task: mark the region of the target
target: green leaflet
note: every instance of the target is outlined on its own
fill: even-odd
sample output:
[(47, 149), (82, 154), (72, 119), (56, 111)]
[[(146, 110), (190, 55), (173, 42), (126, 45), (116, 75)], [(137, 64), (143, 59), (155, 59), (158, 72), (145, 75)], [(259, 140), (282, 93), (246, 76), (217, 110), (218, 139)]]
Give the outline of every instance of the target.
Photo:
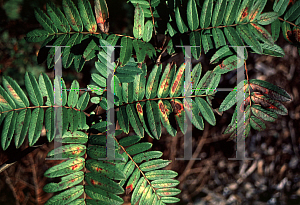
[(253, 116), (251, 116), (250, 119), (250, 123), (251, 127), (255, 129), (256, 130), (261, 131), (265, 129), (266, 129), (266, 127), (265, 123), (261, 122), (263, 121), (261, 120), (260, 119)]
[(215, 29), (212, 29), (212, 33), (216, 48), (218, 49), (218, 48), (223, 46), (226, 45), (226, 41), (223, 33), (221, 29), (217, 28), (213, 28)]
[[(98, 189), (92, 186), (87, 185), (86, 187), (85, 185), (85, 191), (89, 197), (90, 196), (93, 199), (102, 204), (106, 204), (104, 205), (111, 204), (120, 205), (124, 203), (123, 199), (116, 195), (108, 192), (104, 190), (98, 188)], [(89, 203), (88, 203), (86, 204), (91, 204)]]
[(62, 77), (61, 79), (61, 90), (62, 88), (61, 94), (62, 102), (62, 106), (65, 106), (67, 102), (67, 91), (65, 83)]
[(74, 80), (71, 85), (71, 86), (68, 98), (68, 103), (67, 101), (68, 106), (74, 108), (76, 105), (78, 101), (79, 93), (79, 85), (78, 81)]
[(213, 0), (205, 0), (203, 4), (203, 5), (200, 18), (200, 27), (202, 28), (206, 28), (210, 25), (211, 21), (213, 5)]
[(69, 47), (65, 47), (64, 50), (62, 57), (62, 63), (63, 67), (67, 68), (70, 67), (75, 57), (73, 52), (72, 54), (71, 52), (71, 46), (72, 46), (77, 43), (81, 42), (81, 40), (83, 36), (84, 35), (80, 33), (76, 33), (74, 34), (73, 34), (66, 44)]
[(44, 29), (50, 33), (57, 33), (58, 31), (56, 27), (54, 27), (53, 22), (51, 20), (41, 9), (37, 8), (34, 11), (35, 16), (38, 22), (42, 25)]
[(196, 102), (200, 110), (202, 115), (206, 121), (210, 124), (214, 126), (216, 124), (216, 120), (211, 107), (210, 107), (204, 99), (198, 97), (194, 99), (196, 99)]
[(200, 58), (201, 52), (201, 37), (199, 32), (191, 32), (189, 38), (191, 47), (192, 46), (198, 46), (196, 47), (192, 47), (191, 50), (193, 57), (198, 60)]
[(73, 187), (59, 194), (54, 196), (49, 199), (48, 200), (45, 204), (46, 205), (61, 203), (67, 204), (68, 203), (74, 200), (80, 196), (84, 191), (84, 187), (83, 185), (80, 185)]
[(91, 7), (90, 2), (87, 0), (78, 0), (78, 6), (80, 15), (84, 26), (85, 26), (86, 30), (92, 33), (96, 32), (97, 30), (97, 26), (93, 12), (92, 8)]
[(143, 62), (146, 56), (146, 50), (144, 48), (144, 43), (141, 41), (136, 39), (134, 40), (133, 41), (133, 46), (135, 50), (137, 58), (138, 63), (139, 62)]
[(52, 107), (50, 107), (46, 109), (45, 116), (45, 126), (47, 138), (50, 143), (53, 140), (54, 136), (54, 108)]
[(125, 175), (125, 179), (124, 179), (120, 181), (120, 185), (123, 186), (127, 180), (134, 170), (135, 166), (133, 162), (134, 161), (128, 161), (124, 167), (124, 169), (122, 170)]
[(148, 42), (151, 40), (153, 32), (153, 24), (151, 20), (148, 20), (145, 24), (144, 28), (144, 32), (142, 37), (143, 39), (143, 41)]
[(274, 11), (278, 13), (278, 17), (279, 16), (283, 15), (286, 10), (287, 7), (289, 3), (289, 1), (284, 0), (280, 0), (278, 1), (274, 1), (273, 8)]
[(162, 69), (162, 64), (159, 65), (159, 66), (156, 64), (150, 74), (147, 82), (146, 89), (146, 98), (148, 99), (152, 99), (157, 96), (157, 90), (159, 81), (159, 77)]
[(214, 8), (214, 10), (212, 18), (212, 26), (215, 27), (219, 26), (221, 24), (223, 20), (224, 14), (226, 7), (227, 0), (218, 0), (215, 5)]
[[(62, 56), (55, 56), (55, 54), (59, 48), (60, 49), (63, 51), (63, 48), (60, 47), (60, 48), (54, 46), (62, 46), (66, 45), (67, 41), (69, 38), (69, 34), (63, 34), (57, 38), (53, 44), (53, 47), (51, 47), (48, 53), (47, 60), (47, 67), (50, 68), (54, 67), (54, 64), (56, 64), (58, 60)], [(55, 60), (56, 58), (56, 62)]]
[(202, 70), (202, 66), (200, 62), (199, 63), (195, 65), (193, 69), (191, 74), (192, 80), (192, 95), (196, 89), (201, 76)]
[(80, 15), (73, 1), (69, 0), (63, 0), (62, 4), (63, 6), (64, 12), (69, 23), (71, 27), (74, 31), (81, 32), (83, 31), (83, 25), (81, 20)]
[[(174, 23), (172, 20), (172, 22), (168, 22), (167, 25), (167, 29), (169, 33), (169, 34), (172, 38), (177, 32), (173, 27), (175, 27), (175, 26), (170, 24)], [(172, 40), (171, 38), (169, 42), (173, 41)]]
[(222, 47), (218, 50), (216, 52), (211, 58), (210, 63), (215, 63), (217, 62), (222, 58), (226, 56), (231, 55), (233, 54), (229, 48), (229, 47), (230, 46), (226, 45)]
[[(89, 185), (93, 186), (98, 189), (98, 188), (114, 194), (120, 194), (124, 193), (124, 190), (119, 184), (112, 180), (102, 175), (91, 173), (93, 172), (88, 172), (90, 173), (86, 173), (85, 176), (86, 180)], [(121, 171), (120, 169), (119, 171)]]
[(68, 188), (76, 185), (83, 181), (84, 177), (84, 172), (80, 171), (79, 171), (61, 178), (61, 182), (57, 183), (50, 183), (46, 184), (43, 188), (44, 191), (49, 193), (54, 192), (60, 191), (64, 190)]
[(85, 61), (89, 61), (95, 57), (96, 57), (96, 53), (95, 51), (99, 50), (99, 48), (95, 41), (93, 40), (91, 40), (86, 48), (83, 53), (83, 58)]
[[(237, 29), (235, 29), (231, 27), (225, 27), (224, 29), (224, 33), (231, 46), (244, 46), (244, 44), (236, 30)], [(237, 48), (235, 47), (232, 48), (237, 52)]]
[(146, 104), (146, 111), (148, 119), (148, 122), (153, 135), (157, 140), (159, 140), (161, 135), (161, 126), (160, 122), (159, 111), (157, 103), (153, 101), (147, 101)]
[(134, 15), (134, 19), (133, 34), (136, 39), (141, 39), (144, 33), (144, 13), (142, 8), (138, 3), (137, 6), (135, 8)]
[(247, 27), (248, 26), (243, 25), (239, 25), (238, 27), (237, 25), (237, 29), (239, 33), (244, 40), (248, 45), (252, 46), (251, 49), (255, 52), (259, 54), (262, 54), (262, 49), (260, 44), (249, 30)]
[(28, 131), (29, 126), (31, 117), (31, 110), (29, 109), (24, 109), (26, 110), (21, 110), (18, 115), (18, 116), (16, 123), (15, 138), (15, 144), (16, 148), (19, 148), (23, 143), (26, 135)]
[(199, 19), (198, 15), (197, 8), (195, 0), (189, 0), (187, 6), (187, 17), (188, 25), (190, 29), (191, 31), (192, 29), (192, 31), (197, 29), (199, 25)]
[(17, 106), (17, 108), (29, 107), (29, 102), (25, 94), (18, 84), (17, 85), (16, 81), (11, 78), (7, 76), (3, 76), (3, 86), (4, 88), (7, 92), (11, 98), (12, 99), (13, 99)]
[(129, 119), (130, 123), (132, 126), (134, 130), (137, 135), (143, 138), (144, 136), (144, 130), (140, 121), (136, 112), (136, 110), (134, 106), (135, 105), (129, 104), (126, 107), (126, 112)]
[(120, 37), (114, 34), (112, 34), (108, 36), (106, 40), (110, 45), (115, 46), (117, 42)]
[(223, 23), (226, 25), (230, 25), (234, 23), (236, 16), (237, 11), (241, 0), (231, 0), (233, 1), (228, 1), (228, 2), (225, 13), (224, 12), (224, 16)]
[(183, 20), (180, 13), (182, 12), (179, 11), (179, 7), (177, 7), (175, 12), (175, 16), (177, 27), (180, 33), (184, 33), (188, 31), (188, 29), (184, 22), (183, 21)]
[(98, 74), (94, 73), (93, 72), (91, 76), (93, 81), (101, 87), (106, 87), (106, 79)]
[(79, 97), (81, 98), (79, 98), (76, 106), (79, 110), (83, 110), (87, 107), (90, 97), (89, 93), (85, 92), (84, 94)]
[(6, 150), (10, 144), (11, 141), (14, 133), (16, 121), (18, 114), (15, 112), (9, 112), (6, 117), (3, 126), (3, 128), (1, 136), (1, 145), (3, 150)]
[(49, 16), (53, 22), (53, 25), (60, 31), (64, 33), (70, 32), (70, 27), (67, 20), (64, 15), (59, 8), (57, 8), (53, 2), (49, 2), (47, 5), (47, 12)]
[(122, 45), (120, 52), (120, 64), (122, 67), (125, 66), (131, 57), (133, 45), (132, 47), (132, 40), (129, 38), (124, 36), (123, 38), (122, 36), (121, 43), (121, 47)]
[(211, 36), (210, 30), (207, 30), (203, 31), (201, 35), (201, 39), (204, 50), (205, 55), (207, 53), (208, 53), (209, 50), (213, 48), (213, 44), (210, 36)]
[(129, 123), (127, 115), (126, 108), (123, 106), (122, 105), (119, 109), (118, 113), (117, 111), (117, 116), (118, 122), (121, 128), (124, 132), (124, 133), (128, 134), (129, 132)]
[(300, 3), (298, 0), (296, 3), (295, 1), (295, 5), (294, 3), (291, 7), (286, 13), (284, 17), (284, 20), (293, 21), (300, 15)]
[(26, 89), (29, 95), (29, 97), (32, 103), (36, 106), (42, 106), (43, 104), (43, 100), (39, 85), (38, 84), (34, 76), (30, 73), (26, 72), (25, 77), (25, 83)]
[(28, 134), (29, 147), (35, 144), (39, 138), (42, 130), (43, 125), (44, 113), (43, 109), (41, 108), (35, 108), (32, 112), (29, 129)]
[(207, 87), (210, 81), (213, 76), (213, 73), (211, 71), (207, 71), (198, 84), (196, 88), (196, 92), (195, 93), (196, 95), (200, 95), (206, 92)]
[(161, 157), (163, 153), (160, 151), (150, 151), (142, 153), (141, 153), (134, 156), (133, 159), (136, 163), (140, 163), (145, 160), (146, 161), (147, 161), (154, 158), (159, 158)]
[(48, 38), (49, 34), (49, 32), (45, 30), (37, 29), (31, 31), (26, 34), (26, 41), (31, 42), (39, 42), (43, 41)]
[(261, 45), (263, 49), (263, 54), (264, 54), (277, 57), (284, 57), (285, 55), (285, 53), (283, 49), (279, 46), (275, 44), (273, 45), (275, 46), (271, 46), (267, 44), (261, 44)]
[(209, 95), (211, 95), (215, 93), (216, 92), (215, 88), (216, 89), (219, 83), (221, 78), (221, 74), (217, 73), (215, 73), (208, 86), (209, 89), (206, 90), (206, 94)]

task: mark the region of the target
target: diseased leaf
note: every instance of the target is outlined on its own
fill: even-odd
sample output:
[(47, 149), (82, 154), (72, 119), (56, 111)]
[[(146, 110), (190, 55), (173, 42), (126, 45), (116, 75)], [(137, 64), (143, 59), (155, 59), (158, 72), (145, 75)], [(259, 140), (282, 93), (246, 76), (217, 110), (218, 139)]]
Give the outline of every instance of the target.
[(50, 198), (45, 204), (46, 205), (61, 203), (67, 204), (68, 203), (74, 200), (80, 196), (84, 191), (84, 187), (83, 185), (79, 185), (77, 186), (76, 186), (66, 190), (63, 192)]
[(213, 28), (212, 31), (213, 38), (215, 43), (216, 48), (218, 48), (222, 46), (226, 45), (226, 41), (223, 33), (221, 29), (217, 28)]
[(106, 2), (105, 0), (95, 0), (95, 7), (94, 5), (95, 10), (95, 14), (97, 23), (100, 30), (104, 33), (108, 33), (109, 29), (109, 22), (106, 20), (109, 18), (109, 14)]
[(143, 138), (144, 136), (144, 130), (140, 121), (136, 112), (136, 110), (134, 106), (135, 105), (129, 104), (126, 107), (127, 116), (128, 116), (130, 123), (132, 126), (137, 135)]
[(16, 81), (11, 78), (12, 77), (7, 76), (3, 76), (3, 86), (4, 88), (7, 92), (11, 98), (16, 103), (17, 107), (18, 108), (29, 107), (29, 102), (24, 92), (16, 82)]
[(272, 47), (274, 44), (274, 42), (272, 37), (267, 30), (263, 28), (263, 27), (259, 25), (254, 23), (250, 23), (249, 25), (248, 23), (249, 30), (251, 30), (257, 38), (258, 38), (267, 44), (271, 45)]
[(79, 11), (83, 24), (87, 31), (93, 33), (97, 31), (97, 26), (90, 3), (88, 0), (78, 0), (78, 5)]
[(73, 30), (78, 32), (82, 32), (83, 30), (83, 26), (82, 21), (80, 17), (80, 15), (73, 1), (69, 0), (63, 0), (62, 4), (63, 6), (64, 12), (69, 23)]
[(252, 22), (257, 19), (259, 19), (260, 15), (264, 8), (267, 2), (267, 0), (262, 0), (258, 1), (254, 2), (254, 3), (250, 11), (249, 16), (249, 21)]
[(270, 24), (275, 21), (277, 20), (279, 21), (278, 17), (278, 13), (274, 12), (267, 12), (262, 14), (257, 18), (258, 22), (257, 23), (261, 25), (266, 25)]
[(237, 29), (239, 33), (243, 39), (248, 45), (252, 46), (251, 49), (255, 52), (259, 54), (262, 54), (262, 49), (260, 44), (249, 30), (247, 27), (248, 26), (243, 25), (239, 25), (238, 27), (237, 25)]
[(225, 25), (229, 25), (233, 24), (233, 23), (235, 20), (236, 16), (240, 3), (241, 0), (230, 0), (232, 1), (228, 1), (228, 2), (225, 13), (224, 12), (224, 17), (223, 21)]
[(146, 56), (146, 51), (144, 47), (144, 43), (141, 41), (136, 39), (134, 40), (133, 41), (133, 47), (134, 47), (137, 58), (137, 60), (139, 63), (143, 62)]
[(153, 32), (153, 25), (152, 21), (148, 20), (145, 24), (144, 28), (144, 32), (142, 37), (143, 39), (143, 41), (148, 42), (151, 40)]
[(135, 38), (140, 39), (141, 39), (144, 33), (144, 13), (142, 8), (138, 3), (137, 6), (135, 8), (134, 15), (134, 19), (133, 34)]
[(235, 21), (237, 24), (245, 22), (248, 22), (249, 20), (249, 16), (250, 10), (252, 6), (253, 0), (244, 0), (241, 4), (241, 5), (236, 15), (236, 21)]
[(156, 95), (157, 97), (157, 90), (159, 81), (159, 77), (162, 69), (162, 64), (159, 65), (159, 66), (156, 64), (150, 74), (147, 82), (146, 89), (146, 98), (149, 99), (153, 99)]

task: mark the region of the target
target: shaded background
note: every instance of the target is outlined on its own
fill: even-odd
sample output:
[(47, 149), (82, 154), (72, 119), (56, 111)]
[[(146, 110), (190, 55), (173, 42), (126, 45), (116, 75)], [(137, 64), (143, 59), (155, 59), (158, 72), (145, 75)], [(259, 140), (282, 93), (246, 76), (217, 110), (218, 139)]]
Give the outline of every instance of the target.
[[(246, 155), (255, 159), (251, 161), (231, 161), (227, 159), (235, 156), (235, 141), (228, 141), (229, 135), (221, 135), (231, 120), (233, 108), (227, 111), (220, 117), (216, 112), (217, 125), (213, 127), (206, 123), (204, 132), (193, 128), (193, 156), (203, 160), (199, 161), (178, 161), (174, 159), (183, 157), (183, 136), (180, 131), (176, 137), (169, 136), (164, 128), (160, 142), (147, 137), (142, 140), (154, 143), (152, 150), (159, 150), (164, 152), (163, 158), (173, 160), (167, 168), (179, 172), (178, 179), (182, 183), (177, 187), (183, 191), (179, 196), (181, 200), (180, 204), (195, 204), (199, 205), (210, 204), (284, 204), (288, 205), (300, 204), (300, 181), (299, 148), (300, 141), (299, 132), (300, 107), (299, 90), (300, 83), (298, 78), (300, 61), (296, 48), (288, 44), (281, 35), (277, 43), (284, 49), (286, 56), (282, 58), (277, 58), (269, 56), (250, 54), (247, 63), (250, 79), (261, 79), (282, 87), (293, 96), (293, 101), (285, 104), (290, 114), (286, 116), (279, 116), (278, 120), (273, 123), (266, 123), (267, 127), (266, 131), (258, 132), (252, 129), (246, 141)], [(0, 75), (7, 75), (15, 79), (24, 89), (24, 76), (26, 71), (31, 71), (36, 77), (42, 72), (46, 72), (52, 80), (54, 76), (53, 69), (47, 69), (45, 63), (38, 65), (36, 59), (41, 43), (27, 43), (24, 39), (27, 32), (41, 27), (34, 17), (33, 8), (36, 6), (45, 9), (45, 1), (31, 0), (0, 0)], [(42, 187), (51, 180), (42, 176), (48, 168), (61, 162), (45, 160), (46, 155), (53, 147), (53, 143), (46, 143), (29, 154), (0, 174), (0, 204), (43, 204), (51, 195), (43, 192)], [(124, 0), (107, 0), (110, 16), (110, 32), (132, 34), (133, 6)], [(81, 73), (71, 69), (63, 69), (63, 76), (68, 88), (74, 79), (78, 80), (82, 88), (90, 83), (90, 76), (94, 69), (93, 61), (86, 63)], [(232, 72), (222, 76), (219, 88), (233, 88), (236, 84), (236, 74)], [(0, 160), (1, 164), (13, 155), (18, 155), (18, 151), (11, 145), (6, 152), (0, 151)], [(217, 108), (229, 92), (218, 93), (212, 107)], [(203, 54), (200, 60), (203, 66), (203, 72), (213, 68)], [(130, 196), (123, 196), (125, 204), (129, 204)], [(20, 149), (24, 150), (28, 145), (26, 141)], [(180, 59), (174, 59), (183, 62), (183, 55), (179, 55)], [(54, 1), (60, 6), (62, 1)]]

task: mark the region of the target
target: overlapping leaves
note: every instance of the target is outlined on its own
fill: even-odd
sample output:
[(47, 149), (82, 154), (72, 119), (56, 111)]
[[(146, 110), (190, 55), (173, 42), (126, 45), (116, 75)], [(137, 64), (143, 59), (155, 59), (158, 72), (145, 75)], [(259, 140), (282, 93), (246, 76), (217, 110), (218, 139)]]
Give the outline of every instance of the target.
[(219, 111), (225, 111), (232, 107), (237, 101), (237, 92), (239, 97), (244, 97), (245, 93), (245, 104), (237, 105), (231, 122), (227, 128), (224, 133), (226, 134), (231, 133), (231, 138), (233, 138), (238, 134), (244, 134), (245, 129), (245, 137), (248, 136), (251, 127), (256, 130), (260, 131), (266, 128), (264, 121), (274, 122), (278, 117), (278, 115), (287, 115), (287, 110), (281, 102), (286, 102), (291, 100), (290, 95), (286, 91), (279, 87), (265, 81), (254, 79), (249, 81), (250, 85), (246, 82), (248, 81), (242, 82), (237, 86), (241, 89), (236, 88), (229, 93), (220, 106)]
[[(147, 81), (145, 79), (147, 72), (147, 67), (143, 64), (142, 69), (142, 74), (136, 76), (133, 82), (127, 83), (115, 84), (116, 95), (120, 101), (119, 108), (117, 115), (118, 122), (121, 128), (125, 133), (129, 133), (129, 124), (131, 125), (138, 136), (143, 137), (145, 130), (152, 138), (159, 139), (161, 135), (161, 123), (173, 137), (177, 132), (176, 122), (182, 132), (186, 132), (187, 119), (189, 119), (197, 128), (202, 130), (204, 127), (203, 118), (212, 125), (215, 125), (216, 121), (210, 104), (206, 101), (199, 97), (195, 96), (188, 102), (181, 99), (185, 94), (184, 82), (186, 65), (182, 64), (176, 71), (176, 65), (168, 64), (162, 72), (162, 65), (155, 65), (150, 74)], [(220, 73), (207, 72), (200, 81), (201, 69), (201, 64), (197, 64), (194, 68), (192, 75), (192, 85), (196, 95), (200, 95), (205, 93), (209, 95), (213, 95), (220, 80)], [(189, 118), (184, 118), (187, 111)], [(148, 100), (144, 101), (144, 96)], [(171, 97), (175, 99), (167, 98)]]
[[(23, 144), (26, 135), (28, 134), (29, 147), (30, 146), (34, 145), (40, 137), (44, 122), (45, 124), (46, 134), (49, 142), (53, 140), (54, 136), (54, 110), (58, 108), (54, 107), (54, 91), (53, 85), (48, 76), (44, 73), (40, 75), (38, 80), (30, 73), (26, 73), (25, 78), (25, 85), (29, 98), (20, 87), (15, 80), (7, 76), (3, 76), (3, 87), (0, 85), (0, 124), (2, 124), (3, 128), (1, 132), (1, 145), (3, 150), (7, 149), (14, 137), (15, 146), (18, 148)], [(79, 86), (77, 81), (73, 81), (70, 91), (69, 96), (67, 96), (66, 87), (62, 78), (61, 81), (55, 80), (55, 87), (62, 86), (62, 95), (58, 95), (62, 97), (62, 101), (57, 101), (55, 104), (61, 106), (66, 106), (66, 102), (72, 109), (64, 107), (60, 111), (62, 114), (63, 126), (62, 130), (64, 134), (68, 128), (73, 132), (79, 129), (87, 129), (85, 114), (81, 111), (85, 109), (89, 100), (89, 94), (86, 93), (79, 97), (78, 91)], [(46, 102), (44, 103), (43, 97), (46, 97)], [(30, 100), (33, 106), (31, 108), (29, 100)], [(46, 108), (41, 108), (45, 105)]]

